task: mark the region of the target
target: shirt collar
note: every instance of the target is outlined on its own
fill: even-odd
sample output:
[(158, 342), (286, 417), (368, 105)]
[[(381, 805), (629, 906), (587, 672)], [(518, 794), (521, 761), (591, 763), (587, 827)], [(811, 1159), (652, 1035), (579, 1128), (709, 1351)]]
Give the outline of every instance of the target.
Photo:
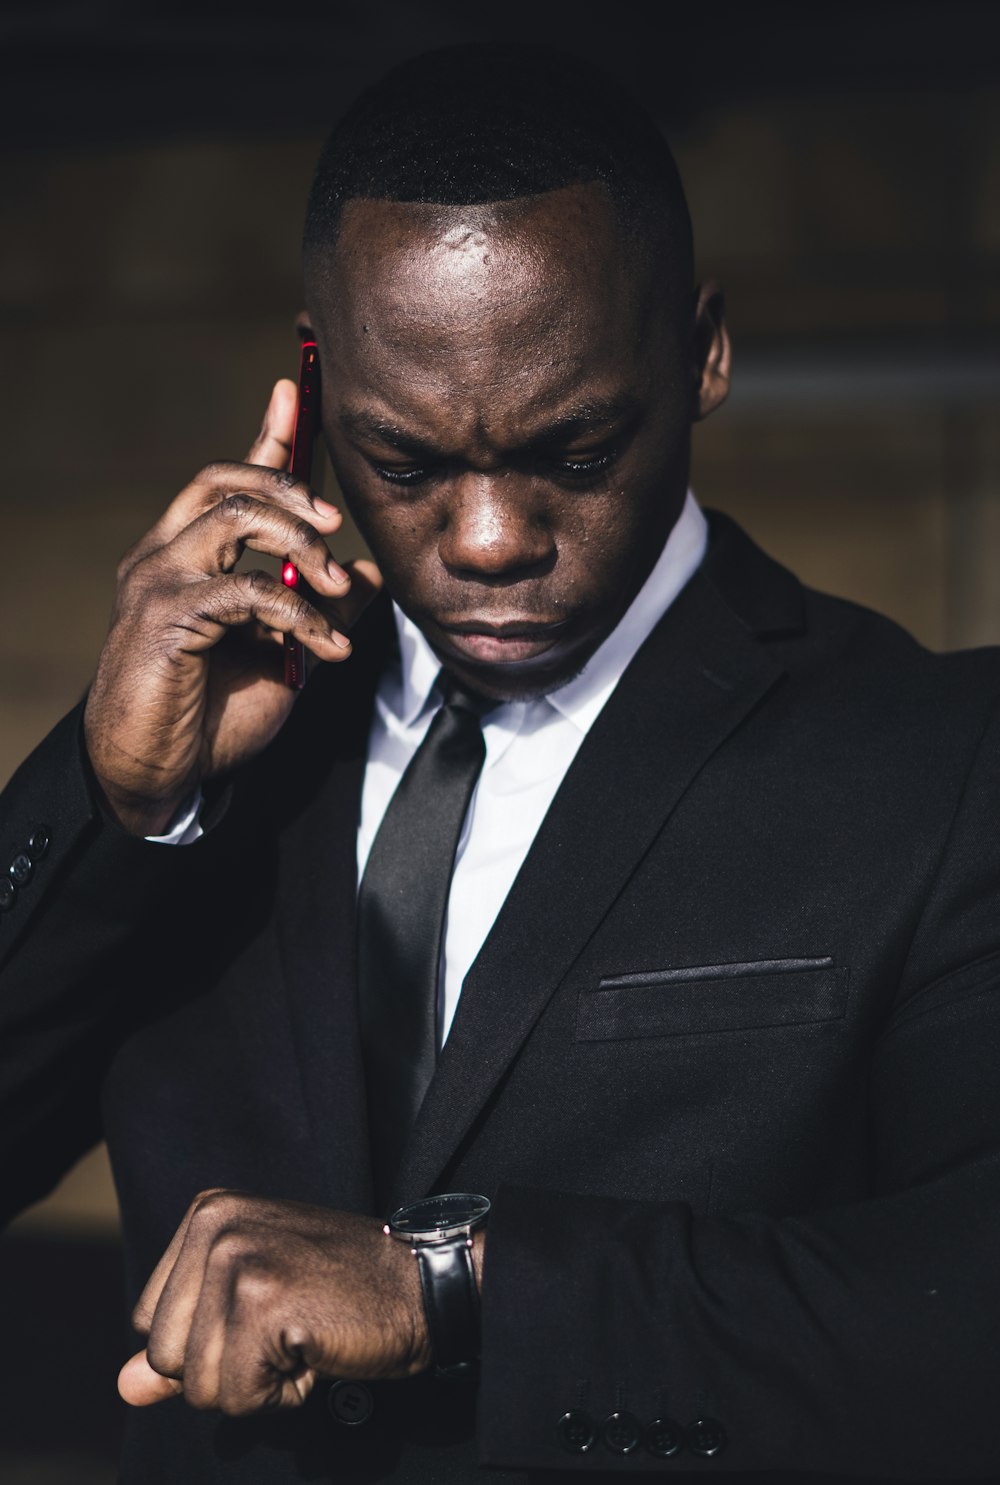
[[(708, 532), (706, 518), (689, 490), (682, 510), (653, 569), (622, 619), (576, 677), (544, 699), (584, 733), (592, 725), (633, 656), (700, 564), (707, 548)], [(441, 664), (421, 630), (393, 603), (393, 611), (399, 639), (401, 666), (401, 689), (393, 708), (404, 727), (413, 724), (428, 704)]]

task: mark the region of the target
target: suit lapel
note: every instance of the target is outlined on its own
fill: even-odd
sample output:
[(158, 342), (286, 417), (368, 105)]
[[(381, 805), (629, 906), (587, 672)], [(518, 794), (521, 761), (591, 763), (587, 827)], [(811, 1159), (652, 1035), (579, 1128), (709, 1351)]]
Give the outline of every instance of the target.
[[(795, 628), (801, 617), (801, 591), (793, 578), (766, 558), (726, 519), (713, 523), (719, 550), (703, 565), (638, 652), (581, 747), (556, 796), (497, 919), (465, 981), (456, 1016), (405, 1155), (395, 1195), (401, 1203), (431, 1190), (558, 986), (696, 775), (784, 673), (781, 667), (749, 631), (780, 632)], [(722, 597), (730, 567), (747, 583), (746, 563), (756, 567), (763, 584), (746, 586), (758, 609), (748, 625)]]

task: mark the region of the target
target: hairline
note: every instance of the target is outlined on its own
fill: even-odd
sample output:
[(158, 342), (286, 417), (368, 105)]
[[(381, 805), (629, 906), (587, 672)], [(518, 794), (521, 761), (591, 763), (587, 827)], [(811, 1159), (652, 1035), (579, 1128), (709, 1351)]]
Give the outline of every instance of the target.
[[(516, 207), (517, 203), (529, 203), (581, 187), (598, 190), (613, 210), (615, 227), (623, 246), (641, 271), (649, 271), (656, 261), (658, 246), (670, 254), (668, 212), (659, 213), (654, 231), (645, 230), (637, 212), (629, 210), (621, 192), (614, 191), (606, 180), (596, 176), (567, 182), (543, 191), (462, 202), (442, 202), (384, 196), (351, 195), (339, 202), (334, 223), (323, 238), (304, 241), (302, 249), (303, 278), (305, 283), (327, 277), (340, 242), (343, 213), (353, 203), (383, 204), (427, 209), (429, 219), (435, 213), (510, 207)], [(684, 291), (678, 285), (678, 298)], [(681, 243), (682, 252), (689, 245)]]

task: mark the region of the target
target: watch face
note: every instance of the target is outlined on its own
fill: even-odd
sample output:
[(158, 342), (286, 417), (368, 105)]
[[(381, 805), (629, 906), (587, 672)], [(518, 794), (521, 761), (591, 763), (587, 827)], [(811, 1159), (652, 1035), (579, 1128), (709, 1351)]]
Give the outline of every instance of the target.
[(436, 1234), (443, 1237), (453, 1230), (457, 1231), (481, 1225), (488, 1215), (491, 1204), (486, 1197), (470, 1193), (449, 1193), (430, 1197), (403, 1207), (392, 1214), (389, 1224), (393, 1232), (403, 1236), (415, 1236), (425, 1234)]

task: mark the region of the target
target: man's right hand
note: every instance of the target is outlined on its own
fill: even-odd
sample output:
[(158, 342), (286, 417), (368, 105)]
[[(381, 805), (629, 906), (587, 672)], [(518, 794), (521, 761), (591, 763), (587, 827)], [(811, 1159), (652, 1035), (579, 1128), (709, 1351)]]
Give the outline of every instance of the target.
[[(109, 806), (127, 830), (141, 836), (161, 833), (184, 800), (204, 781), (230, 771), (259, 752), (278, 733), (297, 695), (283, 683), (283, 633), (292, 633), (318, 661), (341, 661), (351, 653), (345, 633), (379, 587), (378, 571), (371, 562), (351, 563), (349, 573), (334, 562), (325, 540), (341, 527), (341, 514), (287, 473), (295, 413), (296, 384), (284, 379), (275, 386), (261, 431), (243, 463), (221, 463), (205, 467), (120, 563), (113, 617), (85, 710), (85, 736), (92, 767)], [(313, 592), (311, 602), (264, 571), (233, 572), (244, 548), (292, 559)]]

